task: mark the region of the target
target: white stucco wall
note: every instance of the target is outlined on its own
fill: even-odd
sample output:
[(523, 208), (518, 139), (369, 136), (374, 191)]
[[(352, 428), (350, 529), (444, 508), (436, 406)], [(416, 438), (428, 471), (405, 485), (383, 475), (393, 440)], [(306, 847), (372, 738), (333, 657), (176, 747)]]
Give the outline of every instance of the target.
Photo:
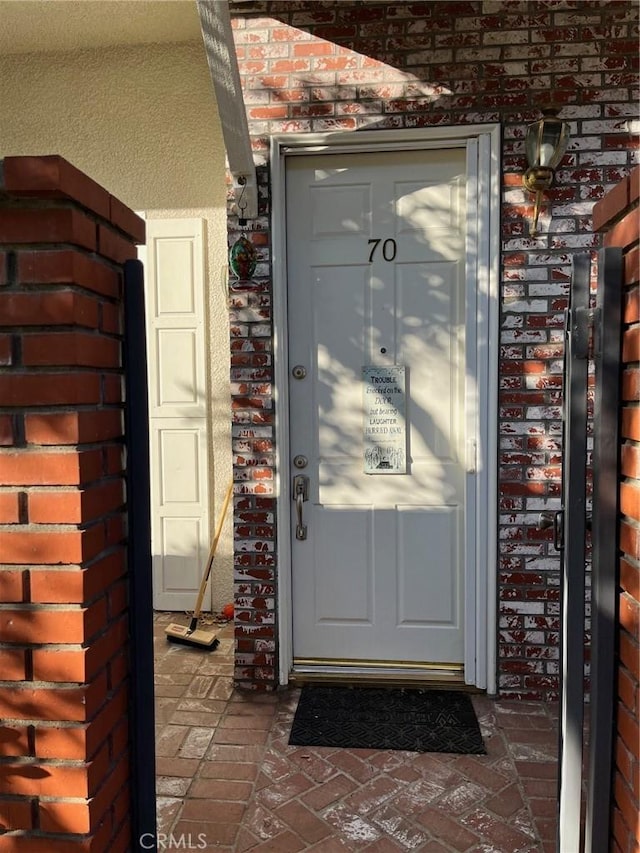
[[(179, 43), (146, 44), (96, 48), (78, 51), (0, 55), (0, 156), (59, 154), (99, 182), (131, 208), (143, 212), (147, 218), (198, 217), (206, 219), (210, 387), (211, 524), (213, 528), (231, 474), (228, 323), (226, 297), (222, 279), (226, 261), (225, 151), (202, 40)], [(229, 517), (215, 559), (212, 575), (213, 605), (215, 610), (232, 599), (232, 545), (231, 522)]]

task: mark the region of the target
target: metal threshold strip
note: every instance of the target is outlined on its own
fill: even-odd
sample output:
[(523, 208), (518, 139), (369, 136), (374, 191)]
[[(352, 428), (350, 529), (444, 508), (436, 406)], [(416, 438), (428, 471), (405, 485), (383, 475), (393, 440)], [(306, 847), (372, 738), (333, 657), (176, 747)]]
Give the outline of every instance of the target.
[(419, 686), (440, 687), (461, 690), (477, 690), (473, 686), (465, 684), (463, 664), (443, 663), (419, 663), (404, 661), (313, 659), (294, 658), (293, 665), (289, 678), (292, 683), (322, 682), (327, 683), (350, 683), (397, 686)]

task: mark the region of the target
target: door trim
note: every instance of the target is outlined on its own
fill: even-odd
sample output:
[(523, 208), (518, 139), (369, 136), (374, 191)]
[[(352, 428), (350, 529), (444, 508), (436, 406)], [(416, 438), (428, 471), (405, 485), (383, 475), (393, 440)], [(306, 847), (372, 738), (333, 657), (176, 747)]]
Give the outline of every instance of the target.
[(475, 559), (477, 567), (472, 582), (467, 574), (465, 582), (465, 678), (467, 683), (492, 694), (496, 692), (497, 482), (499, 310), (500, 190), (500, 124), (484, 124), (413, 130), (320, 134), (285, 134), (272, 137), (270, 157), (272, 189), (272, 262), (273, 292), (275, 417), (278, 440), (276, 450), (276, 493), (278, 497), (276, 516), (279, 573), (278, 594), (279, 678), (281, 685), (288, 684), (293, 658), (292, 627), (292, 562), (289, 536), (292, 506), (289, 463), (288, 381), (286, 257), (285, 163), (287, 157), (316, 153), (361, 152), (458, 147), (466, 147), (468, 154), (477, 148), (477, 170), (469, 172), (477, 211), (478, 233), (474, 235), (475, 246), (467, 246), (467, 261), (473, 258), (473, 270), (467, 269), (467, 283), (472, 277), (481, 285), (474, 292), (478, 315), (486, 319), (478, 328), (475, 352), (478, 408), (476, 421), (477, 459), (476, 490), (470, 505), (475, 505)]

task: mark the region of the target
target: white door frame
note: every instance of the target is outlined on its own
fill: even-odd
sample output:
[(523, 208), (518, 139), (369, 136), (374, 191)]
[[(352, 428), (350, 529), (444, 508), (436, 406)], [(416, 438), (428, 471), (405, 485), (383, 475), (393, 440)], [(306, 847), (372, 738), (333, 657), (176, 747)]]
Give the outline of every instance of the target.
[(477, 313), (485, 321), (478, 325), (475, 352), (477, 387), (473, 393), (480, 403), (475, 419), (477, 450), (476, 460), (468, 458), (468, 468), (477, 467), (475, 494), (469, 505), (476, 508), (470, 524), (475, 526), (475, 568), (472, 577), (465, 575), (465, 677), (467, 682), (492, 694), (496, 692), (497, 501), (498, 380), (499, 320), (500, 127), (497, 123), (412, 130), (319, 134), (282, 134), (271, 138), (272, 231), (275, 415), (277, 435), (276, 466), (278, 583), (279, 683), (287, 685), (293, 659), (290, 524), (292, 510), (289, 429), (286, 256), (285, 158), (315, 153), (359, 152), (456, 147), (466, 147), (468, 154), (468, 201), (475, 205), (471, 218), (477, 209), (478, 232), (467, 249), (467, 284), (471, 282)]

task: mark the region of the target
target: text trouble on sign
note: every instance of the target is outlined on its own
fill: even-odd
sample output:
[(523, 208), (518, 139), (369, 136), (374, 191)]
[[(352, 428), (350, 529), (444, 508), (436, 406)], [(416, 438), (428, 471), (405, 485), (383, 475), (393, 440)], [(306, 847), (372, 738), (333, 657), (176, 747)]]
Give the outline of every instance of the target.
[(405, 388), (405, 366), (386, 367), (364, 366), (362, 370), (363, 384), (363, 394), (364, 474), (406, 474), (406, 411)]

